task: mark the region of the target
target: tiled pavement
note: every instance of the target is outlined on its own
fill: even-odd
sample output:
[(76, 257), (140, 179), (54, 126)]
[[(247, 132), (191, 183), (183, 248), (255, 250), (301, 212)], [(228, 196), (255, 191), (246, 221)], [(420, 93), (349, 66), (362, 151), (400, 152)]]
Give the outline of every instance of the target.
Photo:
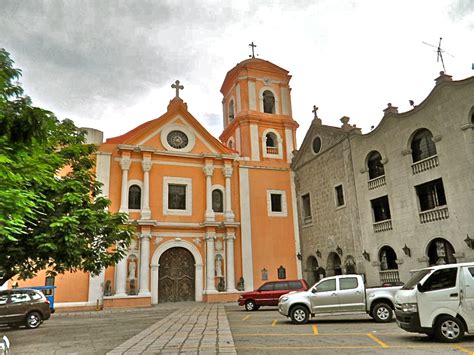
[(214, 304), (200, 303), (198, 304), (186, 305), (137, 334), (112, 350), (107, 354), (214, 354), (219, 353), (232, 354), (236, 354), (234, 343), (223, 304)]

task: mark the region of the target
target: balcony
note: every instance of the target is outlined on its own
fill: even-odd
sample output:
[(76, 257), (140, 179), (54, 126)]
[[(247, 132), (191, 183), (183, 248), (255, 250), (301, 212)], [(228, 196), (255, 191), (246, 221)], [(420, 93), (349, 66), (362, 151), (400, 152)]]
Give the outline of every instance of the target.
[(427, 170), (432, 169), (438, 166), (439, 164), (438, 155), (434, 155), (432, 156), (424, 159), (412, 164), (412, 169), (413, 175), (420, 173)]
[(380, 281), (383, 285), (383, 283), (392, 282), (400, 282), (399, 273), (397, 269), (391, 269), (393, 270), (389, 270), (379, 271), (379, 275)]
[(427, 223), (441, 220), (449, 218), (449, 214), (448, 207), (446, 206), (442, 206), (429, 210), (420, 212), (419, 214), (421, 223)]
[(378, 177), (377, 177), (368, 181), (368, 189), (371, 190), (378, 188), (378, 187), (386, 185), (385, 175), (383, 175)]
[(278, 147), (275, 147), (267, 146), (266, 149), (267, 154), (278, 155)]
[(376, 233), (385, 231), (392, 230), (392, 223), (391, 219), (382, 221), (374, 223), (373, 224), (374, 232)]

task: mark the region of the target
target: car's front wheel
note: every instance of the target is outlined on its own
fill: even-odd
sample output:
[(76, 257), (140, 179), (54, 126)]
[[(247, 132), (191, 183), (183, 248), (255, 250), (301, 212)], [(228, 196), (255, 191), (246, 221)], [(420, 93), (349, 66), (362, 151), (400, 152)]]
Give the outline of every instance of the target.
[(40, 313), (38, 312), (30, 312), (29, 314), (28, 312), (25, 322), (25, 326), (29, 329), (34, 329), (40, 326), (42, 322), (42, 317)]
[(389, 322), (392, 320), (393, 316), (393, 311), (391, 307), (387, 304), (382, 302), (381, 303), (377, 303), (373, 308), (371, 314), (371, 315), (376, 322), (383, 323)]
[(245, 304), (245, 309), (248, 311), (254, 311), (258, 310), (259, 307), (256, 304), (254, 300), (247, 300)]
[(440, 317), (437, 321), (435, 327), (435, 334), (437, 339), (444, 342), (460, 342), (464, 338), (464, 334), (465, 330), (464, 325), (460, 319), (447, 315)]
[(309, 313), (307, 308), (303, 306), (299, 305), (292, 308), (290, 314), (291, 319), (293, 324), (304, 324), (308, 322), (309, 318)]

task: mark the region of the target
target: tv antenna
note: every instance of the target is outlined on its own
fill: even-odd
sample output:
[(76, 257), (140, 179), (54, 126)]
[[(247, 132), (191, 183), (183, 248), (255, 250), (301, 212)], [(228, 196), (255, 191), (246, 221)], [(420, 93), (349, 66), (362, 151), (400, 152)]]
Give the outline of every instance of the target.
[(446, 72), (445, 66), (443, 58), (443, 53), (444, 53), (452, 57), (454, 57), (454, 56), (442, 49), (441, 46), (442, 37), (440, 37), (438, 46), (422, 41), (423, 44), (436, 48), (437, 54), (437, 62), (441, 61), (444, 73), (445, 72)]

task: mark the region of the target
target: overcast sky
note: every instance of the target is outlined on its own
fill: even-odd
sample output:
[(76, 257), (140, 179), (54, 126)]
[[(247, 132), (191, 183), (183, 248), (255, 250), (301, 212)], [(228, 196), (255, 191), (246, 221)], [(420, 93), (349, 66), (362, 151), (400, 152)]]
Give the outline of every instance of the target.
[(274, 1), (252, 0), (221, 1), (211, 0), (183, 1), (173, 0), (107, 1), (70, 0), (66, 1), (16, 0), (0, 0), (0, 45), (10, 52), (16, 66), (23, 70), (22, 84), (35, 104), (53, 111), (60, 118), (72, 118), (78, 126), (103, 130), (106, 138), (120, 135), (142, 123), (162, 115), (175, 91), (169, 86), (178, 78), (185, 88), (181, 95), (191, 113), (216, 137), (222, 132), (222, 97), (219, 90), (226, 73), (239, 62), (248, 58), (250, 41), (255, 41), (259, 57), (291, 71), (293, 118), (299, 122), (298, 146), (312, 121), (312, 105), (317, 105), (324, 124), (339, 125), (341, 116), (347, 116), (365, 132), (379, 123), (388, 101), (402, 112), (410, 109), (409, 100), (419, 103), (429, 94), (442, 67), (436, 60), (436, 50), (422, 41), (438, 46), (439, 37), (443, 37), (442, 48), (452, 55), (444, 54), (446, 70), (456, 81), (474, 75), (474, 0), (403, 1), (365, 0), (356, 1), (342, 0), (282, 0)]

